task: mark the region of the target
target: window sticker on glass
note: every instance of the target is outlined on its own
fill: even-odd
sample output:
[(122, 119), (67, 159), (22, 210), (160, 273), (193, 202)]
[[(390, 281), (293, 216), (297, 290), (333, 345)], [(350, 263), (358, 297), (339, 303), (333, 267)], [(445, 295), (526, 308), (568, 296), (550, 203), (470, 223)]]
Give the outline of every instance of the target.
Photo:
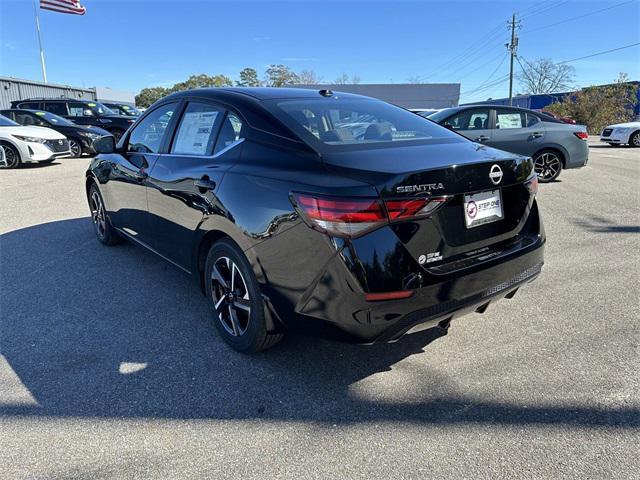
[(46, 115), (45, 112), (37, 111), (39, 112), (35, 112), (36, 114), (36, 115), (40, 116), (44, 116)]
[(94, 103), (88, 103), (87, 105), (90, 107), (94, 107), (97, 105)]
[(522, 128), (522, 122), (520, 113), (510, 113), (508, 114), (498, 114), (497, 124), (498, 128), (503, 129), (518, 128)]
[(215, 122), (219, 112), (217, 111), (186, 111), (182, 120), (173, 150), (174, 153), (179, 153), (197, 155), (206, 155)]

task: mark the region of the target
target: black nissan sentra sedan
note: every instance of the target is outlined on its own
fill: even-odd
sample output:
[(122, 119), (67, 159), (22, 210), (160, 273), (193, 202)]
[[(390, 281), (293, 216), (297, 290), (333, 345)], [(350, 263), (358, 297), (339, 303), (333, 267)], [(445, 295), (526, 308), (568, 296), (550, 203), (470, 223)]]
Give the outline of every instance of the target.
[(197, 280), (212, 307), (212, 322), (226, 342), (238, 351), (253, 352), (273, 346), (288, 330), (337, 333), (344, 339), (365, 343), (395, 341), (406, 333), (433, 327), (446, 329), (453, 318), (472, 311), (483, 312), (490, 303), (502, 297), (511, 298), (522, 285), (534, 279), (541, 271), (545, 236), (536, 201), (537, 179), (530, 158), (480, 145), (408, 111), (371, 98), (339, 92), (277, 88), (216, 88), (184, 91), (167, 96), (148, 109), (115, 145), (110, 136), (96, 142), (97, 155), (86, 173), (86, 189), (96, 236), (106, 246), (125, 238), (150, 249)]

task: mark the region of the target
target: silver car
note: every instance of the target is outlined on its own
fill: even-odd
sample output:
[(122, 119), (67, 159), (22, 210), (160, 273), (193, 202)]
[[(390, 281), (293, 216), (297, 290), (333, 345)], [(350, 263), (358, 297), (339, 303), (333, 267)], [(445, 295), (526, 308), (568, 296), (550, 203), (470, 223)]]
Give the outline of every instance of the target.
[(502, 106), (478, 105), (443, 109), (429, 116), (428, 118), (476, 142), (507, 151), (533, 157), (539, 181), (548, 182), (555, 180), (563, 168), (579, 168), (587, 165), (588, 157), (587, 133), (585, 126), (563, 123), (550, 117), (528, 109)]

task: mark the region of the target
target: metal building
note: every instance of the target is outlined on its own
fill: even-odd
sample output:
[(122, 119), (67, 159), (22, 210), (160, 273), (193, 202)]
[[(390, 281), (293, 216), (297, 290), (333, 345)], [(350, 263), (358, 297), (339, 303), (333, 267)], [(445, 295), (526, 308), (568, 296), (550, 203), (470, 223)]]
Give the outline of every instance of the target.
[(454, 107), (458, 105), (460, 94), (460, 84), (455, 82), (450, 84), (339, 84), (297, 85), (295, 87), (313, 89), (327, 89), (369, 96), (377, 98), (405, 108), (421, 109)]
[(0, 108), (4, 109), (9, 108), (12, 101), (41, 97), (48, 98), (61, 98), (61, 97), (129, 104), (134, 106), (135, 98), (135, 94), (131, 92), (116, 90), (104, 87), (83, 88), (66, 85), (47, 83), (10, 77), (0, 76)]
[(9, 108), (12, 101), (35, 97), (43, 97), (54, 98), (65, 97), (92, 100), (96, 100), (96, 93), (95, 89), (86, 89), (64, 85), (54, 84), (8, 77), (0, 76), (0, 108), (4, 109)]

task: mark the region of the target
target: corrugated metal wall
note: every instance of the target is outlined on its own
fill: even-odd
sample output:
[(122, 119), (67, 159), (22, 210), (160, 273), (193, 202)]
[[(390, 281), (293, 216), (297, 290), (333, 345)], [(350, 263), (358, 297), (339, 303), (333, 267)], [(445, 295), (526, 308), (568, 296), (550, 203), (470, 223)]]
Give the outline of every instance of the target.
[(9, 108), (12, 101), (35, 97), (41, 97), (56, 98), (60, 97), (79, 98), (90, 100), (96, 100), (96, 93), (94, 89), (86, 89), (63, 85), (52, 84), (40, 82), (0, 76), (0, 108)]

